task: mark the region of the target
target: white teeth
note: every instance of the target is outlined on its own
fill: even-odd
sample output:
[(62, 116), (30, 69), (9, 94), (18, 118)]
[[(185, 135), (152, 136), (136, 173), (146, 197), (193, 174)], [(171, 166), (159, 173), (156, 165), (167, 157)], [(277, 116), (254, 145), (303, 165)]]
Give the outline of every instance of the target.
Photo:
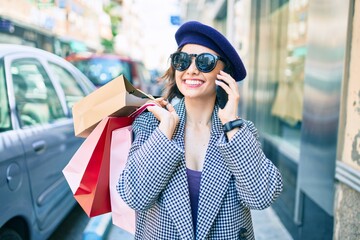
[(196, 80), (185, 80), (185, 83), (189, 85), (197, 85), (202, 84), (202, 81)]

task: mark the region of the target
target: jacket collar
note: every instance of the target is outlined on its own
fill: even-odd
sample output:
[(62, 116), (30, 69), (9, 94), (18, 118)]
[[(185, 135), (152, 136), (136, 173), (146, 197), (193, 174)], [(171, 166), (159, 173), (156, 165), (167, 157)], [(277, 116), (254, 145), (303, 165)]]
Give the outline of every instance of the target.
[[(212, 116), (212, 120), (211, 135), (208, 148), (206, 153), (200, 186), (200, 192), (198, 209), (197, 234), (197, 239), (205, 239), (221, 206), (222, 200), (226, 192), (231, 175), (230, 170), (226, 167), (218, 148), (218, 140), (223, 133), (221, 121), (218, 117), (218, 106), (215, 106)], [(188, 239), (191, 235), (193, 239), (193, 228), (191, 214), (191, 210), (186, 172), (185, 155), (181, 161), (178, 169), (174, 174), (171, 182), (170, 181), (166, 195), (166, 203), (167, 209), (173, 220), (182, 238)], [(184, 151), (184, 131), (186, 119), (186, 112), (184, 99), (181, 99), (175, 107), (180, 120), (174, 135), (173, 139)]]
[[(183, 98), (179, 100), (179, 102), (175, 105), (175, 109), (179, 117), (179, 123), (174, 135), (173, 139), (178, 142), (182, 142), (182, 147), (184, 150), (184, 135), (186, 119), (186, 111), (184, 98)], [(212, 115), (212, 122), (211, 135), (214, 135), (218, 137), (223, 133), (222, 129), (222, 125), (221, 121), (218, 116), (218, 112), (219, 108), (216, 104), (213, 112)]]

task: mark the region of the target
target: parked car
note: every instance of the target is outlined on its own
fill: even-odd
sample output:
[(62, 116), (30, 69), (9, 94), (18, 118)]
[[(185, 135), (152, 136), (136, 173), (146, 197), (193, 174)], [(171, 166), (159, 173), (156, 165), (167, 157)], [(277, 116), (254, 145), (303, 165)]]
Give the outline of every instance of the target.
[(137, 88), (145, 92), (154, 96), (160, 96), (162, 93), (162, 85), (152, 81), (152, 77), (150, 72), (141, 61), (137, 61), (130, 58), (114, 54), (95, 53), (86, 52), (82, 53), (74, 53), (65, 58), (74, 65), (88, 77), (95, 85), (99, 87), (105, 84), (111, 80), (122, 74)]
[(64, 177), (62, 171), (84, 139), (74, 136), (73, 122), (71, 111), (73, 104), (91, 92), (96, 89), (89, 79), (70, 63), (54, 54), (35, 48), (18, 45), (0, 44), (0, 203), (0, 239), (47, 239), (74, 206), (76, 202)]

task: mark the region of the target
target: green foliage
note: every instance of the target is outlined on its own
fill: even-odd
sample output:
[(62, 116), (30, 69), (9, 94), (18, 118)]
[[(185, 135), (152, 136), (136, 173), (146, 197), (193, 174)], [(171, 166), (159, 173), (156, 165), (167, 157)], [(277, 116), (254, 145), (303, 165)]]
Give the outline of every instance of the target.
[(112, 36), (113, 36), (112, 40), (102, 39), (101, 43), (104, 47), (106, 52), (113, 52), (114, 50), (114, 38), (118, 33), (118, 28), (121, 22), (121, 16), (118, 15), (116, 10), (119, 6), (119, 3), (114, 2), (110, 1), (110, 2), (108, 5), (104, 6), (104, 12), (106, 13), (110, 16), (111, 26)]
[(104, 52), (110, 53), (114, 52), (114, 43), (113, 39), (111, 40), (106, 39), (102, 39), (101, 42), (101, 43), (104, 48)]

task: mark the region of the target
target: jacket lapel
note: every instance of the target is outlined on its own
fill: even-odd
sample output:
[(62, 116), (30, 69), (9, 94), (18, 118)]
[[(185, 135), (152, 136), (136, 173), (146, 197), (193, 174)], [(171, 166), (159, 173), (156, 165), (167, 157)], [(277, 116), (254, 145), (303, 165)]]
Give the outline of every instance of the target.
[[(222, 125), (220, 120), (217, 115), (218, 108), (216, 107), (212, 116), (212, 126), (210, 142), (206, 153), (204, 166), (201, 179), (200, 190), (196, 239), (205, 239), (215, 218), (219, 210), (231, 176), (229, 169), (227, 168), (217, 147), (217, 142), (222, 133)], [(175, 225), (178, 230), (181, 239), (194, 239), (194, 231), (192, 221), (189, 193), (186, 172), (185, 155), (184, 154), (179, 165), (167, 187), (164, 194), (165, 198), (165, 206)], [(185, 104), (183, 98), (175, 108), (180, 118), (179, 126), (176, 131), (173, 139), (184, 151), (184, 130), (186, 117), (185, 108)]]
[[(191, 212), (191, 208), (190, 203), (188, 186), (186, 172), (185, 156), (184, 154), (177, 169), (174, 173), (164, 193), (165, 200), (165, 206), (175, 225), (178, 230), (181, 239), (194, 239), (194, 233)], [(182, 99), (176, 107), (177, 112), (180, 120), (179, 125), (174, 135), (173, 139), (184, 151), (184, 136), (185, 116), (185, 107)]]
[(223, 198), (226, 192), (231, 175), (230, 171), (226, 166), (224, 162), (217, 146), (217, 142), (222, 133), (222, 125), (220, 120), (217, 116), (218, 109), (216, 108), (213, 114), (211, 138), (210, 137), (209, 147), (206, 154), (204, 166), (201, 179), (198, 212), (197, 230), (196, 234), (198, 239), (205, 239), (221, 206)]

